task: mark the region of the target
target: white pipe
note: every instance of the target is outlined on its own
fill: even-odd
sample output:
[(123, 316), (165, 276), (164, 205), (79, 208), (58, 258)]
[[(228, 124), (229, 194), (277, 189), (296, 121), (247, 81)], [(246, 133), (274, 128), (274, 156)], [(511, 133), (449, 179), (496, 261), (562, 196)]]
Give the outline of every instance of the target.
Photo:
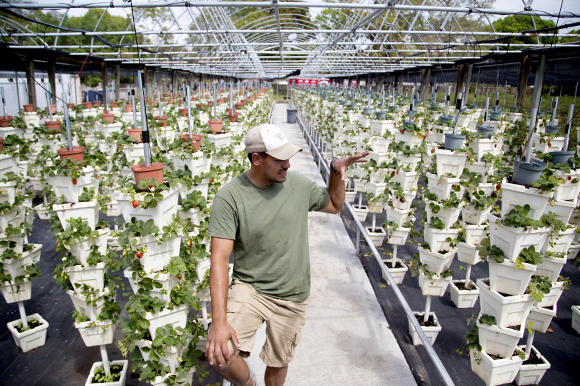
[(425, 311), (423, 319), (424, 322), (427, 323), (429, 318), (430, 309), (431, 305), (431, 300), (432, 296), (426, 296), (426, 300)]
[(23, 328), (28, 328), (28, 325), (27, 318), (23, 302), (22, 301), (18, 301), (18, 307), (20, 315), (20, 317)]
[[(100, 345), (100, 350), (103, 366), (106, 376), (111, 374), (110, 369), (107, 351), (106, 349), (106, 345)], [(113, 327), (109, 327), (107, 328), (111, 328)]]
[(190, 91), (190, 87), (188, 84), (186, 91), (187, 109), (188, 117), (187, 115), (188, 123), (188, 130), (190, 138), (191, 140), (192, 136), (192, 128), (191, 109), (191, 102)]

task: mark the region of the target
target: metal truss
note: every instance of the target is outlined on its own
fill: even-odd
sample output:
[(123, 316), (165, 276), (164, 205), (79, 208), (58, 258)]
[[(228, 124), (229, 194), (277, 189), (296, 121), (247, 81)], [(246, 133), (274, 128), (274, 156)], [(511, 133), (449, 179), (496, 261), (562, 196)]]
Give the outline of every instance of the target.
[[(530, 49), (567, 46), (571, 43), (543, 44), (542, 38), (566, 37), (580, 40), (580, 36), (552, 31), (528, 34), (496, 32), (489, 16), (524, 15), (552, 19), (560, 24), (580, 20), (580, 16), (564, 9), (556, 13), (533, 9), (530, 1), (520, 9), (508, 10), (484, 8), (477, 0), (363, 0), (356, 1), (334, 0), (338, 2), (282, 1), (163, 1), (159, 0), (113, 1), (66, 0), (58, 3), (42, 1), (0, 3), (0, 30), (5, 42), (20, 49), (35, 49), (42, 47), (69, 52), (81, 56), (91, 55), (104, 57), (105, 61), (118, 62), (239, 78), (279, 78), (298, 74), (309, 77), (348, 76), (372, 73), (381, 73), (453, 63), (458, 60), (478, 59), (487, 54), (505, 52), (515, 53)], [(70, 9), (123, 9), (131, 24), (123, 31), (102, 31), (103, 12), (92, 30), (59, 30), (47, 33), (45, 28), (32, 28), (34, 23), (22, 21), (1, 10), (6, 10), (31, 16), (29, 10), (59, 11), (57, 28), (61, 29)], [(90, 36), (90, 44), (64, 44), (62, 39), (75, 36)], [(508, 38), (524, 36), (534, 37), (535, 43), (518, 43)], [(118, 46), (106, 45), (101, 41), (120, 36)]]

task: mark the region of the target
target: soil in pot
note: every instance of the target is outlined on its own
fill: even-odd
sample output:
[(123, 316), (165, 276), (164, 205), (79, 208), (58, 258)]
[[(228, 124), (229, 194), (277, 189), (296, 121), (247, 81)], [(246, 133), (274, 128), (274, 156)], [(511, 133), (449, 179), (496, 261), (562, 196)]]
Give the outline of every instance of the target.
[(524, 365), (538, 365), (546, 363), (539, 357), (538, 356), (535, 350), (531, 350), (530, 355), (528, 359), (521, 364)]
[(404, 268), (404, 266), (400, 263), (402, 262), (397, 261), (394, 267), (392, 265), (394, 264), (391, 262), (385, 262), (385, 264), (387, 267), (387, 268), (391, 269)]
[(110, 361), (110, 370), (111, 376), (107, 377), (104, 370), (104, 367), (100, 367), (96, 369), (94, 373), (93, 380), (90, 384), (95, 384), (110, 383), (119, 381), (121, 377), (122, 371), (124, 366), (121, 364), (112, 364)]
[(473, 282), (472, 280), (469, 287), (470, 288), (465, 288), (465, 283), (463, 282), (458, 282), (454, 283), (458, 290), (462, 291), (466, 290), (469, 291), (476, 290), (477, 288)]
[(27, 321), (28, 323), (28, 328), (24, 328), (22, 324), (23, 323), (21, 323), (14, 327), (20, 333), (34, 329), (42, 325), (37, 319), (32, 319)]
[(415, 315), (416, 319), (420, 326), (425, 327), (433, 327), (438, 325), (434, 322), (434, 320), (433, 315), (429, 315), (427, 322), (424, 321), (423, 316), (424, 315)]
[(509, 326), (505, 328), (507, 328), (517, 331), (519, 331), (521, 329), (521, 325), (518, 325), (514, 326)]

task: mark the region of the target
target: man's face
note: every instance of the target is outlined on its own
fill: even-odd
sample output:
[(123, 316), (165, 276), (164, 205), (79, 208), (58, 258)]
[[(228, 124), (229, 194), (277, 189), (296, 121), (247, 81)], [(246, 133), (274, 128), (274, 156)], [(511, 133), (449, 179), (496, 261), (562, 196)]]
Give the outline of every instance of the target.
[(283, 183), (285, 180), (287, 175), (287, 171), (290, 167), (290, 163), (289, 160), (280, 160), (266, 154), (264, 157), (260, 157), (260, 170), (262, 175), (264, 179), (273, 183)]

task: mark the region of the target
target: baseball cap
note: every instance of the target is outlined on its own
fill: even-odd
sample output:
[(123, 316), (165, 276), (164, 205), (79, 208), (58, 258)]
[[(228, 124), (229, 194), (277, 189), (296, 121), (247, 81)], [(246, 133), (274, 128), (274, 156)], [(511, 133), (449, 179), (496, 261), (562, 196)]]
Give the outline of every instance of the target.
[(298, 152), (304, 149), (289, 142), (287, 138), (280, 128), (272, 124), (262, 124), (249, 130), (246, 136), (245, 141), (246, 152), (250, 154), (255, 153), (265, 153), (279, 160), (288, 160)]

